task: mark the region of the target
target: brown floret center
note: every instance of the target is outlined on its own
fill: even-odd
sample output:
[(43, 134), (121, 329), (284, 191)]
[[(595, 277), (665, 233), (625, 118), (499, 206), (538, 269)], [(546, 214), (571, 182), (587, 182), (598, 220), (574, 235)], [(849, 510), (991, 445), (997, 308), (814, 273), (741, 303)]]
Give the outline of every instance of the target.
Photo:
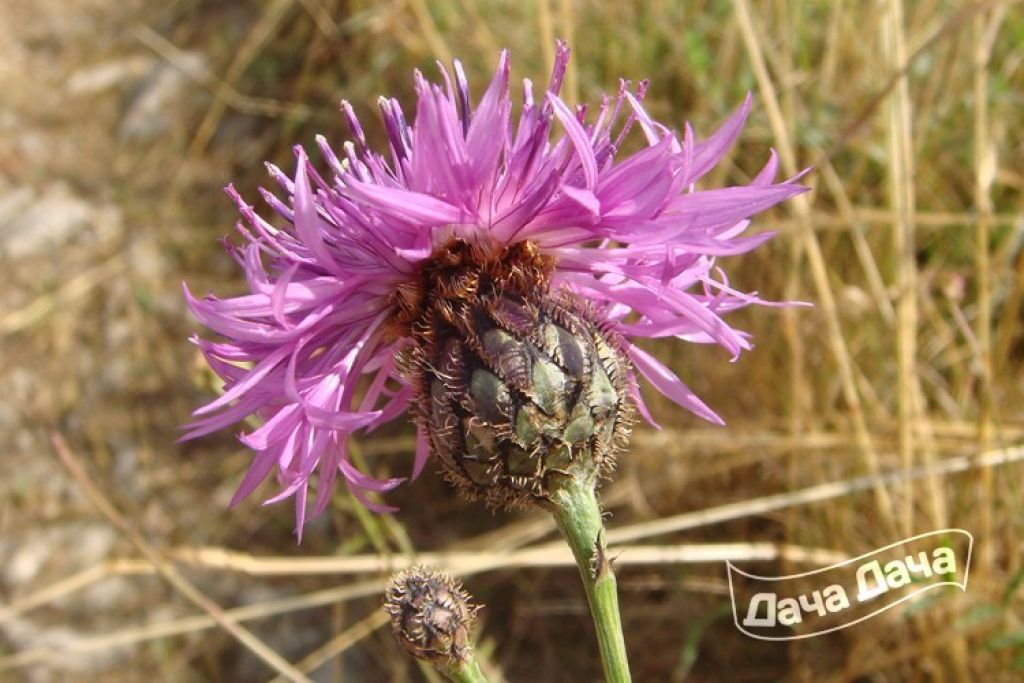
[(389, 334), (395, 338), (409, 337), (421, 346), (430, 342), (430, 326), (424, 325), (424, 320), (437, 303), (442, 302), (444, 306), (471, 299), (486, 287), (495, 291), (508, 290), (526, 292), (548, 291), (555, 263), (554, 258), (543, 255), (535, 243), (524, 241), (497, 249), (484, 247), (459, 238), (453, 238), (434, 252), (430, 258), (421, 265), (418, 278), (399, 285), (391, 297), (397, 314), (389, 323)]

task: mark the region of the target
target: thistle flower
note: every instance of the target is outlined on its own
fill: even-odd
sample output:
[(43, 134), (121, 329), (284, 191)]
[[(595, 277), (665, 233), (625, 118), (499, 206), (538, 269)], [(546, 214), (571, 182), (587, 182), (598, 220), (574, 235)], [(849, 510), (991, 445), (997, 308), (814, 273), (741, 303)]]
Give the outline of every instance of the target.
[[(540, 94), (524, 79), (521, 114), (512, 121), (508, 53), (502, 52), (495, 75), (475, 108), (460, 64), (437, 85), (415, 73), (417, 104), (412, 124), (394, 98), (378, 101), (389, 145), (384, 153), (371, 150), (350, 105), (341, 105), (353, 138), (338, 155), (322, 136), (316, 141), (330, 174), (320, 174), (299, 146), (294, 176), (268, 165), (284, 199), (260, 190), (282, 227), (273, 227), (229, 186), (227, 191), (239, 208), (245, 247), (226, 246), (246, 273), (250, 294), (224, 299), (184, 294), (195, 317), (225, 340), (193, 339), (225, 385), (224, 394), (198, 410), (184, 439), (208, 434), (256, 414), (264, 424), (238, 438), (256, 454), (231, 504), (250, 494), (276, 467), (281, 489), (268, 503), (295, 497), (298, 535), (306, 519), (311, 478), (318, 477), (313, 516), (324, 510), (338, 476), (356, 497), (374, 511), (393, 509), (367, 499), (365, 492), (389, 492), (404, 478), (375, 479), (357, 469), (349, 459), (348, 438), (357, 431), (369, 432), (412, 409), (419, 427), (411, 478), (418, 476), (433, 450), (446, 476), (471, 496), (508, 506), (540, 496), (545, 477), (585, 450), (601, 472), (607, 470), (627, 428), (632, 405), (651, 421), (638, 389), (638, 375), (674, 402), (712, 423), (722, 421), (666, 366), (634, 344), (636, 338), (668, 337), (723, 346), (734, 358), (750, 346), (747, 335), (727, 325), (721, 314), (763, 300), (730, 287), (715, 258), (750, 251), (770, 238), (769, 232), (743, 237), (751, 216), (805, 190), (794, 178), (777, 184), (775, 153), (749, 185), (703, 190), (695, 184), (718, 162), (738, 135), (749, 111), (749, 97), (715, 133), (699, 143), (688, 124), (680, 136), (651, 118), (641, 104), (648, 82), (621, 83), (616, 97), (604, 97), (595, 112), (568, 106), (558, 95), (570, 52), (560, 43), (550, 81)], [(618, 153), (630, 133), (647, 144), (627, 157)]]

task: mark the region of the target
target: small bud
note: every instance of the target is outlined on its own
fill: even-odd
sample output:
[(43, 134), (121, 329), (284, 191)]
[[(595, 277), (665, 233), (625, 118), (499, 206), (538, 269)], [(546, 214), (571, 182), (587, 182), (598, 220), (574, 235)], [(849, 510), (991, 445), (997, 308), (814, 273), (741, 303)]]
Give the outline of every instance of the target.
[(469, 602), (470, 597), (458, 582), (445, 573), (424, 567), (414, 567), (400, 572), (394, 576), (386, 589), (384, 607), (390, 616), (393, 633), (404, 648), (415, 657), (430, 662), (436, 666), (457, 666), (467, 662), (472, 658), (470, 635), (478, 608)]
[(631, 408), (626, 387), (629, 365), (615, 334), (599, 326), (586, 306), (568, 293), (551, 292), (551, 262), (530, 242), (521, 242), (489, 256), (479, 247), (455, 239), (423, 268), (423, 283), (414, 291), (400, 291), (395, 295), (416, 344), (406, 364), (420, 394), (416, 409), (446, 478), (470, 499), (482, 499), (494, 507), (505, 508), (546, 502), (558, 476), (583, 476), (593, 481), (613, 468), (615, 454), (628, 436)]

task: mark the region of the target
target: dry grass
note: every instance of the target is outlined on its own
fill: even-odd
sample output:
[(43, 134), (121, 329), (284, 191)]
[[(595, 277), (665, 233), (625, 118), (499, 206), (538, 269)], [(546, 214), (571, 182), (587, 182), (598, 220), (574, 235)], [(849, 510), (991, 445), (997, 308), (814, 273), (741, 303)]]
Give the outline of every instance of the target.
[[(433, 473), (389, 498), (403, 510), (392, 518), (370, 515), (343, 495), (296, 548), (289, 510), (247, 502), (231, 513), (223, 508), (248, 459), (228, 435), (177, 447), (177, 425), (214, 389), (185, 338), (193, 328), (179, 296), (179, 282), (228, 294), (242, 289), (238, 274), (214, 244), (235, 219), (219, 188), (231, 179), (252, 199), (266, 158), (287, 167), (292, 143), (344, 138), (336, 103), (345, 96), (369, 123), (378, 92), (410, 99), (410, 68), (459, 56), (478, 85), (503, 45), (512, 48), (516, 75), (542, 78), (555, 36), (571, 39), (576, 52), (566, 91), (588, 101), (623, 77), (651, 77), (650, 108), (662, 120), (689, 120), (705, 134), (751, 89), (757, 105), (741, 142), (708, 184), (746, 178), (774, 145), (788, 173), (814, 164), (813, 192), (758, 222), (781, 233), (764, 251), (727, 264), (736, 284), (772, 297), (814, 301), (815, 309), (741, 311), (735, 318), (759, 344), (736, 365), (715, 349), (666, 344), (656, 347), (730, 424), (714, 430), (656, 401), (671, 430), (640, 431), (607, 496), (611, 541), (618, 545), (627, 637), (637, 681), (1019, 681), (1024, 659), (1021, 475), (1024, 437), (1024, 172), (1024, 11), (1013, 0), (734, 1), (460, 0), (270, 0), (266, 2), (9, 0), (0, 7), (0, 214), (0, 435), (4, 448), (0, 466), (0, 681), (430, 680), (391, 643), (377, 605), (387, 571), (419, 558), (463, 572), (484, 610), (481, 645), (492, 680), (592, 680), (599, 672), (576, 579), (547, 519), (537, 514), (495, 515), (461, 504)], [(971, 530), (977, 541), (969, 591), (903, 614), (789, 645), (753, 642), (729, 623), (724, 558), (768, 574), (819, 566), (945, 525)], [(409, 430), (400, 426), (361, 444), (368, 470), (393, 473), (408, 466)]]

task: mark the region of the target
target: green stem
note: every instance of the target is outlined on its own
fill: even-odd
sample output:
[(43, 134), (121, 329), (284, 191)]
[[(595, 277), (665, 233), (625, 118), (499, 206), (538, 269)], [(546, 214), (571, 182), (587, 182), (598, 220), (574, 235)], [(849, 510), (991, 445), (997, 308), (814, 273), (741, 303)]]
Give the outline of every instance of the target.
[(453, 665), (438, 667), (440, 671), (455, 683), (487, 683), (487, 680), (474, 658), (470, 655), (469, 659), (460, 665)]
[(631, 681), (617, 598), (616, 580), (606, 550), (603, 522), (592, 479), (588, 477), (569, 476), (551, 492), (552, 511), (559, 528), (572, 549), (583, 582), (596, 630), (606, 680), (610, 683), (627, 683)]

